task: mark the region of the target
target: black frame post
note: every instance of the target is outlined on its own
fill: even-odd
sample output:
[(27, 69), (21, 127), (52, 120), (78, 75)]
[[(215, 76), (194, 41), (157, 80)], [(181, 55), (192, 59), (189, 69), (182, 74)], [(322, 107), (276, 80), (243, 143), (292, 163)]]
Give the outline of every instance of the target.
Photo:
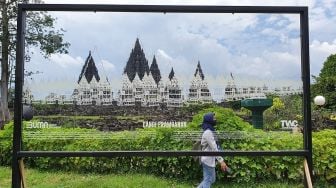
[(309, 37), (308, 12), (308, 8), (305, 8), (300, 14), (300, 21), (301, 43), (301, 68), (302, 72), (303, 90), (303, 105), (304, 109), (303, 113), (304, 117), (304, 135), (303, 133), (304, 139), (304, 149), (308, 151), (306, 158), (307, 160), (311, 177), (313, 177), (313, 169), (312, 146), (312, 134), (311, 113), (310, 90), (310, 76), (309, 41)]
[[(308, 7), (272, 6), (185, 6), (181, 5), (177, 6), (173, 5), (106, 5), (84, 4), (19, 4), (18, 8), (17, 29), (17, 40), (15, 94), (14, 119), (13, 144), (12, 167), (12, 188), (21, 187), (21, 179), (18, 159), (25, 157), (108, 157), (131, 156), (164, 156), (168, 157), (187, 156), (216, 156), (220, 155), (231, 156), (296, 156), (305, 157), (308, 163), (311, 176), (313, 171), (312, 150), (312, 137), (311, 116), (310, 93), (309, 37), (308, 22)], [(22, 97), (24, 77), (25, 36), (25, 35), (26, 11), (61, 11), (84, 12), (139, 12), (162, 13), (253, 13), (300, 14), (301, 50), (301, 73), (303, 84), (303, 101), (304, 129), (303, 136), (304, 142), (303, 149), (299, 150), (269, 151), (221, 151), (217, 152), (195, 151), (23, 151), (22, 146)]]
[(25, 26), (26, 12), (22, 8), (21, 3), (18, 7), (17, 30), (17, 48), (16, 55), (15, 86), (14, 118), (13, 139), (13, 143), (12, 170), (12, 187), (21, 187), (21, 178), (19, 166), (19, 160), (20, 158), (19, 153), (22, 149), (22, 94), (24, 78), (24, 65), (25, 43)]

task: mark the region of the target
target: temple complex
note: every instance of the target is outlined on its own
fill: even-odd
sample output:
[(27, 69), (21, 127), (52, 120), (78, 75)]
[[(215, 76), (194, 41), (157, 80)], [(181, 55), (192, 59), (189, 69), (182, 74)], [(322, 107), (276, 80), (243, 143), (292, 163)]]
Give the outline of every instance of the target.
[[(36, 103), (57, 104), (95, 105), (109, 105), (116, 104), (119, 106), (140, 106), (147, 107), (156, 106), (181, 107), (185, 104), (202, 104), (215, 102), (209, 88), (209, 86), (199, 60), (196, 66), (196, 69), (191, 79), (190, 85), (186, 93), (186, 98), (184, 98), (183, 88), (181, 82), (176, 75), (173, 67), (167, 77), (162, 75), (159, 67), (159, 63), (154, 55), (150, 66), (138, 38), (137, 38), (125, 66), (121, 76), (121, 87), (114, 98), (111, 86), (107, 78), (101, 78), (94, 60), (90, 51), (86, 59), (81, 71), (75, 87), (71, 96), (61, 95), (55, 93), (51, 93), (45, 97), (45, 101), (34, 101), (33, 95), (28, 86), (24, 86), (22, 102), (28, 104)], [(261, 86), (250, 85), (244, 86), (237, 86), (231, 72), (231, 78), (227, 80), (227, 84), (223, 85), (224, 91), (221, 98), (216, 100), (227, 101), (234, 101), (252, 98), (266, 98), (266, 94), (287, 95), (302, 93), (302, 88), (294, 89), (288, 86), (284, 86), (280, 88), (270, 89), (265, 85)]]
[(145, 56), (144, 52), (140, 44), (139, 39), (136, 39), (135, 46), (131, 51), (130, 56), (127, 62), (122, 78), (122, 86), (121, 91), (118, 92), (119, 95), (118, 100), (119, 98), (118, 104), (122, 106), (130, 106), (134, 105), (149, 106), (158, 106), (161, 104), (165, 104), (169, 107), (178, 107), (182, 106), (183, 100), (182, 102), (181, 88), (178, 84), (178, 81), (174, 74), (173, 68), (171, 71), (168, 82), (165, 85), (161, 79), (161, 75), (159, 67), (156, 59), (154, 55), (150, 68), (149, 69), (148, 62)]

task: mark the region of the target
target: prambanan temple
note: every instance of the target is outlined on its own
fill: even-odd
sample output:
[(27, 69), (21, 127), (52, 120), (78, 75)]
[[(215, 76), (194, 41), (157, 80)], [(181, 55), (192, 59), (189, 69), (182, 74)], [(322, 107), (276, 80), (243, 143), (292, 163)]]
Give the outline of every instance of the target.
[[(154, 55), (151, 61), (150, 65), (141, 46), (139, 39), (137, 37), (134, 47), (131, 51), (121, 76), (122, 85), (114, 97), (112, 88), (107, 78), (101, 78), (91, 53), (91, 51), (86, 59), (78, 79), (76, 88), (74, 90), (72, 96), (67, 98), (65, 95), (58, 95), (54, 93), (49, 94), (45, 99), (45, 103), (50, 104), (56, 104), (99, 105), (109, 105), (116, 104), (120, 106), (133, 106), (137, 105), (146, 106), (155, 106), (164, 105), (168, 107), (180, 107), (184, 104), (201, 104), (214, 102), (204, 73), (201, 67), (200, 61), (196, 64), (196, 68), (188, 90), (186, 96), (183, 93), (179, 80), (172, 67), (169, 75), (161, 75), (159, 64)], [(249, 98), (264, 98), (267, 92), (275, 92), (270, 90), (266, 86), (260, 87), (236, 87), (231, 73), (231, 78), (225, 87), (223, 101), (239, 100)], [(28, 104), (34, 102), (33, 96), (29, 88), (25, 86), (23, 94), (23, 102)], [(277, 93), (284, 94), (291, 94), (301, 92), (303, 90), (294, 90), (289, 87), (284, 87)]]
[(134, 47), (131, 52), (122, 76), (122, 87), (117, 96), (117, 101), (120, 106), (132, 106), (136, 104), (141, 104), (141, 106), (157, 106), (161, 104), (165, 104), (169, 107), (178, 107), (182, 106), (184, 102), (201, 103), (208, 103), (212, 102), (211, 94), (210, 93), (201, 68), (200, 63), (197, 66), (190, 90), (189, 97), (185, 101), (178, 78), (172, 68), (166, 80), (162, 79), (162, 78), (158, 63), (154, 55), (150, 66), (138, 39), (137, 38)]

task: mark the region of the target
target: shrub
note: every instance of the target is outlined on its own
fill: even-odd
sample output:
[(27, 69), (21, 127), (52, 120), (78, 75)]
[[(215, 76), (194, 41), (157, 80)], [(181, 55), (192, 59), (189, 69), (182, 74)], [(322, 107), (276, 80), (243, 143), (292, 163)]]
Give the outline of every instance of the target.
[(207, 112), (212, 112), (216, 114), (216, 118), (217, 122), (216, 130), (221, 131), (252, 131), (255, 129), (250, 124), (244, 121), (240, 117), (236, 116), (233, 110), (227, 108), (217, 107), (212, 107), (210, 108), (204, 109), (200, 111), (195, 115), (194, 115), (192, 120), (188, 125), (188, 127), (194, 130), (200, 130), (201, 128), (201, 122), (202, 124), (204, 114), (209, 113)]
[[(177, 140), (173, 136), (176, 130), (168, 128), (142, 129), (135, 132), (127, 131), (108, 133), (108, 137), (104, 139), (93, 139), (89, 137), (80, 139), (51, 139), (53, 135), (57, 134), (64, 135), (76, 132), (80, 132), (93, 135), (101, 132), (95, 130), (75, 128), (61, 128), (57, 129), (48, 129), (38, 130), (47, 136), (45, 139), (35, 139), (27, 140), (24, 133), (24, 150), (62, 151), (86, 151), (157, 150), (190, 150), (193, 144), (193, 140)], [(129, 157), (103, 158), (84, 158), (73, 157), (71, 158), (26, 158), (25, 162), (27, 166), (42, 169), (58, 169), (77, 171), (84, 173), (88, 172), (105, 173), (114, 173), (133, 172), (146, 173), (184, 180), (193, 180), (200, 179), (202, 175), (201, 168), (191, 157)], [(221, 130), (245, 130), (252, 131), (247, 133), (240, 139), (233, 139), (229, 138), (222, 141), (222, 147), (227, 150), (240, 150), (244, 151), (255, 150), (264, 150), (271, 151), (300, 149), (302, 146), (302, 135), (285, 132), (266, 132), (259, 130), (251, 130), (251, 125), (245, 123), (239, 118), (234, 116), (231, 110), (221, 108), (205, 109), (197, 114), (187, 128), (182, 130), (186, 131), (192, 129), (199, 130), (198, 126), (202, 120), (201, 118), (203, 113), (213, 110), (218, 116), (219, 123), (218, 128)], [(222, 174), (217, 167), (218, 178), (240, 182), (270, 180), (274, 179), (295, 181), (303, 179), (303, 158), (295, 157), (238, 157), (224, 157), (233, 172), (233, 175)], [(322, 131), (313, 133), (314, 163), (314, 169), (317, 177), (323, 180), (336, 181), (336, 130), (324, 130)], [(11, 162), (11, 136), (14, 123), (10, 123), (5, 126), (5, 130), (0, 131), (0, 165), (9, 165)]]
[(267, 109), (264, 113), (264, 129), (267, 130), (277, 130), (281, 128), (280, 120), (297, 120), (300, 127), (302, 126), (302, 117), (303, 113), (302, 106), (302, 96), (298, 95), (285, 95), (287, 96), (275, 97), (277, 96), (272, 96), (273, 102), (273, 106)]

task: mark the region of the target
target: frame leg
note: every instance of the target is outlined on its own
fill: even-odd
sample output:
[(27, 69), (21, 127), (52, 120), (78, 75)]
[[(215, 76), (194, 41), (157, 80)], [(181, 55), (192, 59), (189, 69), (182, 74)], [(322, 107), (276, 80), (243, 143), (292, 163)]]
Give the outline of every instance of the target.
[(25, 171), (23, 159), (20, 159), (19, 161), (19, 165), (21, 178), (21, 182), (22, 188), (26, 188), (27, 186), (26, 187), (27, 183), (26, 185)]
[(304, 167), (305, 183), (305, 187), (309, 188), (313, 188), (311, 176), (308, 163), (306, 157), (304, 160)]

